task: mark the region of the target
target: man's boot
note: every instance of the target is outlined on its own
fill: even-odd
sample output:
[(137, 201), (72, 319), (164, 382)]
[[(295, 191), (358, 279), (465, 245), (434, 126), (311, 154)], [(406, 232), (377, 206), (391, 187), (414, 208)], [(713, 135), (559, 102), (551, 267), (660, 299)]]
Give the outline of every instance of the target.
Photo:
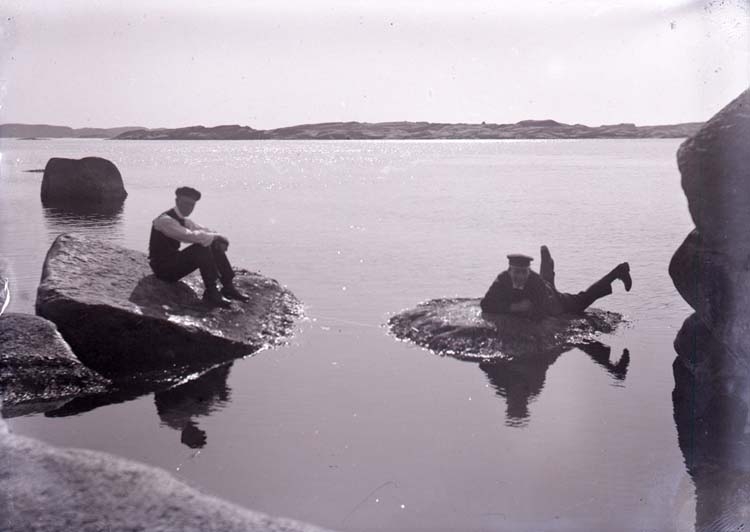
[(625, 262), (620, 264), (608, 274), (607, 278), (611, 281), (618, 279), (622, 281), (624, 285), (626, 291), (630, 291), (632, 286), (632, 279), (630, 275), (630, 270), (629, 263)]
[(206, 286), (203, 296), (203, 301), (208, 304), (212, 306), (224, 308), (229, 308), (231, 305), (231, 301), (222, 296), (216, 287), (214, 283), (210, 285)]
[(231, 282), (224, 284), (221, 290), (221, 295), (227, 298), (245, 302), (249, 301), (250, 298), (246, 295), (238, 290)]
[(540, 270), (540, 276), (554, 287), (555, 281), (554, 262), (547, 246), (543, 245), (540, 250), (541, 259)]

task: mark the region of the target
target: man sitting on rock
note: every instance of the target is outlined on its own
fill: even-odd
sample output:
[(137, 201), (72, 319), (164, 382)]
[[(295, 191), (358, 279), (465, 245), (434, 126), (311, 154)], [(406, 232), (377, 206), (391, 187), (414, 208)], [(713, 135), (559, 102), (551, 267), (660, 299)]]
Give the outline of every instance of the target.
[(541, 246), (542, 261), (539, 274), (532, 271), (529, 266), (533, 258), (525, 255), (517, 254), (506, 255), (509, 261), (509, 268), (498, 275), (481, 302), (483, 312), (501, 314), (514, 314), (536, 319), (567, 313), (580, 314), (595, 301), (612, 293), (612, 282), (620, 279), (623, 283), (626, 291), (630, 291), (632, 284), (628, 262), (621, 263), (601, 279), (584, 291), (575, 294), (559, 293), (554, 284), (554, 264), (547, 246)]
[[(200, 192), (190, 187), (181, 187), (176, 190), (175, 207), (163, 213), (153, 221), (149, 245), (149, 261), (152, 269), (157, 278), (174, 283), (199, 268), (205, 287), (203, 300), (210, 305), (227, 308), (231, 304), (229, 298), (246, 302), (249, 298), (234, 287), (233, 282), (234, 272), (226, 256), (229, 243), (227, 238), (196, 223), (188, 218), (201, 196)], [(182, 242), (192, 244), (180, 251), (180, 247)], [(220, 278), (223, 287), (219, 292), (216, 283)]]

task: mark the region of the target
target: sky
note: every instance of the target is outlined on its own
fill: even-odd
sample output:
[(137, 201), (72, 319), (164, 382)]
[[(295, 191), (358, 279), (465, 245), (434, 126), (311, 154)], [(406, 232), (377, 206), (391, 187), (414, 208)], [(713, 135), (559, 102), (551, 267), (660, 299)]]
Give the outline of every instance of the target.
[(625, 122), (647, 125), (706, 120), (750, 85), (750, 0), (528, 0), (400, 1), (282, 0), (202, 1), (4, 0), (0, 6), (0, 123), (19, 122), (88, 127), (142, 126), (149, 127), (238, 124), (264, 129), (307, 123), (343, 121), (515, 122), (526, 119), (549, 119), (592, 126)]

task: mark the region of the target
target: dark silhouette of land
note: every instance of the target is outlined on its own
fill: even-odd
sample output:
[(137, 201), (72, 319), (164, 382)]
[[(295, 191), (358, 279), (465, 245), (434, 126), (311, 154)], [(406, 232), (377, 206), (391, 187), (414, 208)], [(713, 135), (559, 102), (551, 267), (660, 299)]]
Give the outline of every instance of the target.
[(153, 129), (130, 127), (104, 129), (92, 128), (73, 129), (61, 126), (14, 124), (0, 124), (0, 137), (28, 138), (33, 137), (59, 138), (64, 137), (112, 138), (122, 140), (340, 140), (344, 139), (373, 140), (391, 139), (395, 140), (416, 139), (576, 139), (599, 138), (684, 138), (694, 135), (703, 123), (697, 122), (668, 125), (643, 126), (627, 123), (592, 127), (580, 124), (566, 124), (551, 120), (524, 120), (513, 124), (459, 124), (403, 121), (374, 123), (352, 122), (334, 122), (298, 125), (276, 129), (262, 130), (240, 125), (223, 125), (214, 127), (194, 126), (173, 129), (165, 128)]

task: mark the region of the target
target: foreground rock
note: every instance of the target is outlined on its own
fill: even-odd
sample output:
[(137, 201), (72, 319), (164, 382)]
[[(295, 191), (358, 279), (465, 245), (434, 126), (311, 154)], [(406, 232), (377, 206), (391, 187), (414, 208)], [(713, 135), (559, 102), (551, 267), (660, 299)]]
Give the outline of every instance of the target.
[(30, 412), (54, 408), (75, 397), (104, 392), (110, 384), (107, 380), (84, 366), (74, 355), (53, 324), (45, 319), (31, 315), (9, 313), (0, 317), (0, 391), (2, 399), (2, 413), (5, 418)]
[(678, 153), (682, 184), (696, 229), (689, 234), (672, 258), (669, 271), (677, 290), (696, 312), (686, 320), (675, 341), (677, 356), (673, 365), (675, 384), (673, 399), (680, 446), (696, 486), (696, 530), (740, 530), (750, 525), (750, 323), (750, 234), (747, 230), (750, 214), (747, 207), (750, 196), (750, 91), (743, 93), (705, 124), (697, 134), (683, 143)]
[[(750, 90), (747, 90), (708, 121), (694, 137), (684, 142), (678, 152), (678, 161), (682, 177), (682, 185), (688, 200), (689, 209), (696, 226), (672, 257), (669, 270), (675, 286), (716, 340), (726, 346), (726, 350), (715, 350), (714, 357), (729, 355), (744, 362), (738, 366), (728, 359), (722, 362), (716, 361), (710, 366), (716, 372), (730, 365), (750, 377), (750, 269), (750, 233), (746, 230), (750, 222), (750, 212), (747, 207), (750, 196), (750, 113)], [(750, 401), (737, 394), (737, 400), (742, 402), (742, 408), (750, 408)], [(693, 372), (695, 367), (687, 364), (686, 369)]]
[(193, 489), (161, 470), (93, 451), (54, 448), (36, 440), (10, 434), (0, 420), (0, 467), (3, 472), (3, 495), (0, 499), (0, 529), (10, 532), (34, 531), (39, 532), (97, 532), (105, 530), (111, 532), (150, 531), (219, 532), (323, 532), (319, 528), (295, 521), (273, 517), (241, 508)]
[(77, 356), (88, 366), (108, 376), (121, 376), (149, 369), (167, 369), (178, 371), (185, 367), (211, 365), (253, 353), (262, 348), (282, 342), (291, 332), (295, 318), (301, 315), (301, 307), (295, 296), (276, 281), (255, 273), (239, 270), (235, 279), (236, 286), (251, 297), (248, 303), (233, 302), (230, 309), (211, 308), (201, 302), (202, 283), (197, 272), (178, 283), (164, 283), (153, 276), (144, 253), (123, 248), (98, 239), (72, 234), (63, 234), (55, 240), (46, 257), (36, 303), (36, 313), (54, 322)]
[(105, 159), (97, 157), (87, 157), (79, 160), (62, 158), (51, 158), (45, 168), (41, 188), (41, 198), (44, 206), (54, 206), (69, 205), (73, 207), (79, 204), (83, 205), (98, 204), (115, 204), (123, 202), (127, 195), (120, 172), (113, 163)]
[(698, 231), (709, 248), (742, 259), (750, 255), (750, 236), (746, 230), (750, 223), (750, 211), (747, 206), (750, 189), (750, 151), (747, 144), (750, 139), (750, 89), (748, 89), (708, 121), (699, 131), (680, 146), (677, 156), (682, 186), (688, 201), (689, 210)]
[(394, 316), (388, 322), (391, 332), (400, 339), (409, 340), (438, 354), (473, 360), (492, 358), (515, 359), (557, 351), (562, 352), (574, 346), (595, 341), (599, 333), (612, 333), (623, 320), (619, 314), (592, 309), (579, 316), (563, 316), (553, 317), (537, 322), (509, 315), (491, 315), (483, 314), (479, 305), (479, 299), (456, 298), (452, 299), (436, 299), (421, 304), (414, 309), (408, 310)]

